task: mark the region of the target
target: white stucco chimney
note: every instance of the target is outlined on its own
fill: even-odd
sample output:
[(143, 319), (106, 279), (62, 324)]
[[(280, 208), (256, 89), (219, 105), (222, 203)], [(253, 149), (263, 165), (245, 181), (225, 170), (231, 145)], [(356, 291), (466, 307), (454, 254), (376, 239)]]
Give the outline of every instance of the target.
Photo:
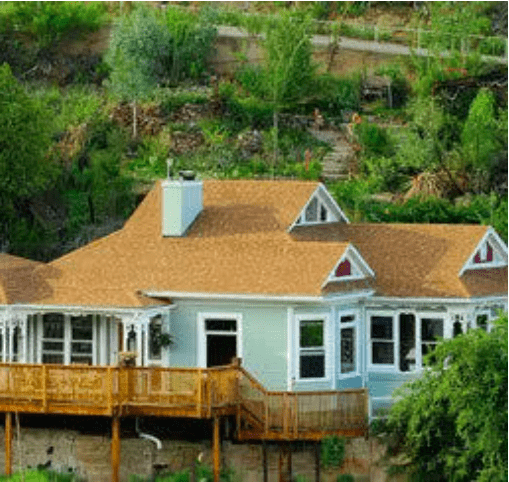
[(183, 236), (203, 208), (203, 185), (202, 181), (194, 180), (189, 180), (182, 176), (179, 180), (164, 180), (162, 183), (162, 236)]

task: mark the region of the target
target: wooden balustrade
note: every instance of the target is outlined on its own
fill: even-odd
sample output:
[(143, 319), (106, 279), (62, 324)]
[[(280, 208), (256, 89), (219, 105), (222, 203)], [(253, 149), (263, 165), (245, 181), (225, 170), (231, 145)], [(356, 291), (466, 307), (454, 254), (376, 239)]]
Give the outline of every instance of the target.
[(219, 415), (236, 415), (239, 422), (239, 439), (316, 439), (328, 434), (363, 435), (367, 427), (367, 391), (362, 389), (322, 392), (282, 392), (268, 391), (249, 373), (237, 365), (209, 368), (108, 367), (75, 365), (0, 364), (0, 412), (51, 413), (90, 415), (148, 415), (174, 417), (212, 418)]

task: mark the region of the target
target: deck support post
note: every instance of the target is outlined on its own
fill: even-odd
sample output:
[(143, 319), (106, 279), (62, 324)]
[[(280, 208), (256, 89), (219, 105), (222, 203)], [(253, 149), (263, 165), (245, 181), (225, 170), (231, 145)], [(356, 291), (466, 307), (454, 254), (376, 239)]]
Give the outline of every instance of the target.
[(220, 472), (220, 420), (219, 416), (214, 416), (213, 421), (213, 439), (212, 443), (213, 455), (213, 468), (214, 482), (219, 482)]
[(5, 475), (9, 476), (12, 475), (12, 412), (6, 412), (5, 415)]
[(263, 474), (263, 482), (268, 482), (268, 467), (267, 448), (267, 444), (265, 440), (263, 440), (262, 443), (262, 454)]
[(293, 481), (293, 476), (292, 457), (292, 444), (290, 441), (288, 445), (287, 460), (287, 467), (288, 479), (289, 481)]
[(315, 482), (320, 482), (320, 471), (321, 465), (320, 467), (321, 462), (320, 451), (320, 442), (316, 442), (315, 447)]
[(112, 471), (111, 482), (119, 482), (120, 478), (119, 476), (120, 468), (120, 454), (121, 450), (120, 437), (120, 418), (116, 413), (112, 419), (112, 427), (111, 450), (111, 467)]

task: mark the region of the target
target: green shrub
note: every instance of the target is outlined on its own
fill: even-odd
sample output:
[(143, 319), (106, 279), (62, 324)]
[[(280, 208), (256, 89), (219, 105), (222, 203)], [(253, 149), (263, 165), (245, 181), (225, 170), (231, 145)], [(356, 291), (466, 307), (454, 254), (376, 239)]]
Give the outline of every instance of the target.
[(322, 439), (321, 444), (321, 462), (325, 468), (334, 467), (338, 468), (342, 466), (344, 461), (345, 453), (345, 440), (336, 436), (329, 436)]
[(321, 112), (331, 116), (340, 116), (342, 111), (358, 111), (360, 108), (360, 77), (341, 78), (328, 74), (322, 74), (315, 79), (316, 84), (315, 91), (317, 93), (311, 104), (313, 108), (317, 107)]
[(391, 156), (394, 152), (394, 147), (386, 130), (375, 124), (372, 124), (365, 121), (360, 124), (356, 125), (355, 131), (363, 150), (367, 155), (378, 156)]
[(102, 2), (59, 2), (53, 1), (35, 2), (24, 1), (20, 2), (4, 2), (0, 11), (0, 27), (6, 29), (10, 28), (31, 35), (42, 48), (47, 48), (67, 35), (96, 30), (102, 26), (106, 20), (107, 5)]
[(355, 479), (353, 475), (349, 474), (340, 474), (337, 478), (337, 482), (355, 482)]

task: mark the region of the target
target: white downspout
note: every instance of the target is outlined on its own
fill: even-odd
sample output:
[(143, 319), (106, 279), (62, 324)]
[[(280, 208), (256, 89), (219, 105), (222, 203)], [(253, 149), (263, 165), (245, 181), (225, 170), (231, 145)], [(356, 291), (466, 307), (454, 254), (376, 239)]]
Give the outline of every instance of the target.
[(162, 444), (161, 440), (154, 436), (140, 431), (139, 426), (139, 419), (137, 416), (135, 419), (135, 430), (137, 434), (140, 438), (148, 440), (154, 443), (155, 443), (157, 450), (161, 450), (162, 448)]

